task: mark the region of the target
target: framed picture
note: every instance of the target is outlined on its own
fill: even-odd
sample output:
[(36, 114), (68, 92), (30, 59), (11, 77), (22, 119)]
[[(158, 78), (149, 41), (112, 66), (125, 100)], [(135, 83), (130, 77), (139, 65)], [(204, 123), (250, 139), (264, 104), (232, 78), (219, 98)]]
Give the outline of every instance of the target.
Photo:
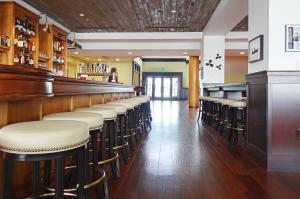
[(285, 30), (285, 51), (288, 52), (300, 52), (300, 25), (286, 25)]
[(249, 41), (248, 51), (249, 53), (249, 63), (255, 62), (263, 60), (263, 42), (264, 38), (263, 35), (259, 35), (259, 36)]

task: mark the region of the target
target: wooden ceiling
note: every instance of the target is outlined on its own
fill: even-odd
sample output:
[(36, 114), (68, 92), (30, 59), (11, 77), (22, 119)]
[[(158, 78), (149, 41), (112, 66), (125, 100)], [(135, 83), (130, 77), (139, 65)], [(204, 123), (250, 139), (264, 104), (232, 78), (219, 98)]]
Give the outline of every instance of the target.
[[(46, 13), (52, 18), (64, 25), (73, 31), (80, 32), (94, 32), (98, 31), (109, 32), (168, 32), (172, 31), (177, 32), (192, 32), (203, 31), (203, 30), (220, 1), (221, 0), (23, 0), (42, 12)], [(81, 13), (85, 15), (83, 17), (79, 15)], [(175, 14), (171, 10), (176, 10)]]
[(232, 31), (248, 31), (248, 16), (246, 17), (233, 28)]

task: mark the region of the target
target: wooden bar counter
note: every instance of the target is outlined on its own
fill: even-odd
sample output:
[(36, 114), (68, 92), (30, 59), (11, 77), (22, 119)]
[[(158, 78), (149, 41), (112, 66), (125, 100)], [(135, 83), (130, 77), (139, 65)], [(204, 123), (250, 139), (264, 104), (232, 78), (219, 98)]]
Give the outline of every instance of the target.
[[(110, 101), (132, 97), (135, 95), (133, 87), (120, 84), (115, 84), (61, 77), (54, 77), (50, 71), (27, 67), (20, 66), (0, 65), (0, 127), (10, 124), (27, 121), (40, 120), (43, 116), (51, 113), (71, 111), (75, 108), (90, 106), (96, 104), (106, 103)], [(25, 198), (31, 191), (31, 173), (30, 164), (26, 163), (16, 163), (14, 168), (13, 189), (19, 191), (13, 191), (13, 198)], [(3, 169), (2, 157), (0, 160), (0, 194), (2, 191)]]

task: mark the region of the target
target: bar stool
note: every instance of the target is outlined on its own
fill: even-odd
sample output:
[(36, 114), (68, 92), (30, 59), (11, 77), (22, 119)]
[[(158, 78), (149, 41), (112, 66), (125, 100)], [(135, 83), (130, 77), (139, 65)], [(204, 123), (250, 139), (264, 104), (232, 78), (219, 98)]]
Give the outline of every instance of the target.
[[(117, 123), (116, 118), (117, 120), (117, 111), (114, 110), (116, 109), (101, 107), (85, 107), (83, 108), (77, 108), (72, 111), (75, 112), (84, 112), (97, 113), (102, 115), (104, 120), (104, 124), (105, 124), (107, 128), (101, 133), (100, 140), (100, 145), (101, 151), (100, 149), (99, 157), (100, 161), (97, 163), (100, 164), (100, 165), (110, 163), (114, 179), (116, 179), (120, 178), (119, 160), (119, 156), (117, 151), (113, 149), (118, 145), (117, 142), (117, 129), (116, 127)], [(108, 150), (108, 155), (107, 153)]]
[[(49, 121), (52, 120), (58, 120), (77, 121), (84, 122), (89, 125), (89, 131), (91, 139), (90, 138), (89, 146), (91, 153), (91, 158), (89, 151), (86, 155), (85, 168), (86, 174), (85, 172), (86, 180), (85, 185), (85, 189), (89, 189), (95, 187), (96, 193), (98, 198), (108, 198), (108, 192), (106, 174), (104, 170), (98, 164), (99, 160), (98, 158), (98, 154), (100, 150), (97, 144), (97, 137), (101, 136), (103, 125), (103, 118), (101, 114), (94, 113), (80, 112), (64, 112), (60, 113), (56, 113), (47, 115), (43, 117), (43, 120)], [(50, 188), (50, 181), (49, 183), (51, 168), (51, 161), (46, 161), (45, 166), (44, 184), (47, 191), (53, 192), (55, 190), (52, 188)], [(67, 169), (71, 169), (68, 185), (72, 182), (73, 171), (77, 167), (72, 165), (70, 166), (64, 168)], [(89, 174), (89, 167), (91, 167), (93, 172), (93, 179), (90, 183)], [(76, 188), (69, 188), (64, 190), (65, 192), (69, 192), (71, 193), (76, 191)], [(101, 190), (98, 188), (100, 187), (96, 186), (102, 182)], [(89, 160), (92, 159), (91, 163)]]
[(132, 130), (134, 127), (134, 110), (135, 104), (123, 102), (118, 100), (118, 101), (109, 102), (108, 105), (118, 105), (125, 106), (127, 109), (127, 111), (125, 119), (126, 133), (125, 137), (128, 139), (131, 150), (134, 150), (136, 145), (135, 132), (136, 131)]
[(232, 100), (228, 99), (221, 99), (223, 100), (219, 100), (219, 111), (218, 116), (219, 114), (218, 128), (220, 135), (222, 135), (224, 130), (224, 127), (228, 127), (226, 126), (228, 125), (230, 120), (229, 115), (229, 105)]
[(148, 127), (151, 131), (151, 115), (150, 102), (151, 100), (149, 96), (148, 96), (142, 95), (144, 96), (140, 96), (136, 97), (141, 101), (141, 121), (144, 133), (148, 133)]
[(131, 131), (135, 132), (136, 143), (140, 138), (142, 133), (142, 130), (140, 122), (140, 108), (141, 102), (138, 100), (134, 98), (130, 98), (128, 99), (122, 100), (118, 100), (118, 102), (123, 102), (132, 104), (134, 107), (133, 114), (131, 118), (130, 125), (131, 123), (130, 130)]
[(114, 109), (116, 112), (117, 110), (117, 123), (116, 127), (117, 131), (117, 144), (114, 148), (114, 150), (122, 150), (122, 154), (124, 163), (127, 164), (128, 164), (129, 155), (128, 152), (128, 143), (126, 127), (126, 119), (127, 109), (125, 105), (109, 104), (97, 104), (92, 106), (93, 107), (104, 107)]
[(227, 127), (228, 128), (230, 129), (230, 133), (229, 140), (231, 145), (233, 146), (238, 140), (238, 133), (241, 132), (244, 139), (244, 147), (246, 147), (247, 138), (245, 129), (246, 119), (246, 101), (242, 100), (233, 100), (229, 102), (229, 114), (230, 122)]
[(87, 144), (89, 140), (89, 125), (83, 122), (67, 121), (34, 121), (32, 122), (25, 122), (13, 124), (2, 128), (0, 131), (0, 148), (4, 153), (4, 180), (3, 199), (10, 199), (12, 166), (14, 161), (32, 161), (34, 165), (33, 190), (33, 198), (40, 198), (40, 162), (46, 160), (56, 160), (56, 184), (55, 193), (41, 195), (46, 196), (55, 195), (55, 199), (63, 199), (64, 191), (64, 180), (63, 176), (64, 172), (64, 157), (75, 154), (76, 153), (78, 158), (77, 165), (78, 177), (77, 198), (84, 198), (84, 162)]

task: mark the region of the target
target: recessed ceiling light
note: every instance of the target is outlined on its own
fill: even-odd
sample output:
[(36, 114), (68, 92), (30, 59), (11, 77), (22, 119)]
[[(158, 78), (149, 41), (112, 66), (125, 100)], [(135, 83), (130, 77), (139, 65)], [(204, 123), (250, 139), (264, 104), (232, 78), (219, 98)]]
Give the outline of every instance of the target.
[(172, 31), (172, 32), (176, 30), (173, 28), (171, 28), (170, 31)]
[(88, 60), (89, 58), (90, 57), (85, 58)]
[(244, 55), (246, 53), (244, 52), (240, 52), (240, 55)]
[(177, 12), (176, 10), (171, 10), (171, 14), (172, 12), (173, 14)]
[(133, 54), (131, 53), (133, 52), (128, 52), (129, 55)]
[(76, 55), (80, 53), (77, 51), (75, 51), (74, 54), (76, 54)]
[(98, 61), (101, 61), (103, 59), (99, 58)]
[(117, 58), (116, 57), (116, 61), (119, 61), (121, 59)]
[(187, 52), (183, 52), (183, 54), (187, 55), (189, 53)]
[(86, 16), (82, 13), (78, 14), (82, 17)]
[(102, 30), (100, 29), (96, 30), (99, 32), (102, 32)]

